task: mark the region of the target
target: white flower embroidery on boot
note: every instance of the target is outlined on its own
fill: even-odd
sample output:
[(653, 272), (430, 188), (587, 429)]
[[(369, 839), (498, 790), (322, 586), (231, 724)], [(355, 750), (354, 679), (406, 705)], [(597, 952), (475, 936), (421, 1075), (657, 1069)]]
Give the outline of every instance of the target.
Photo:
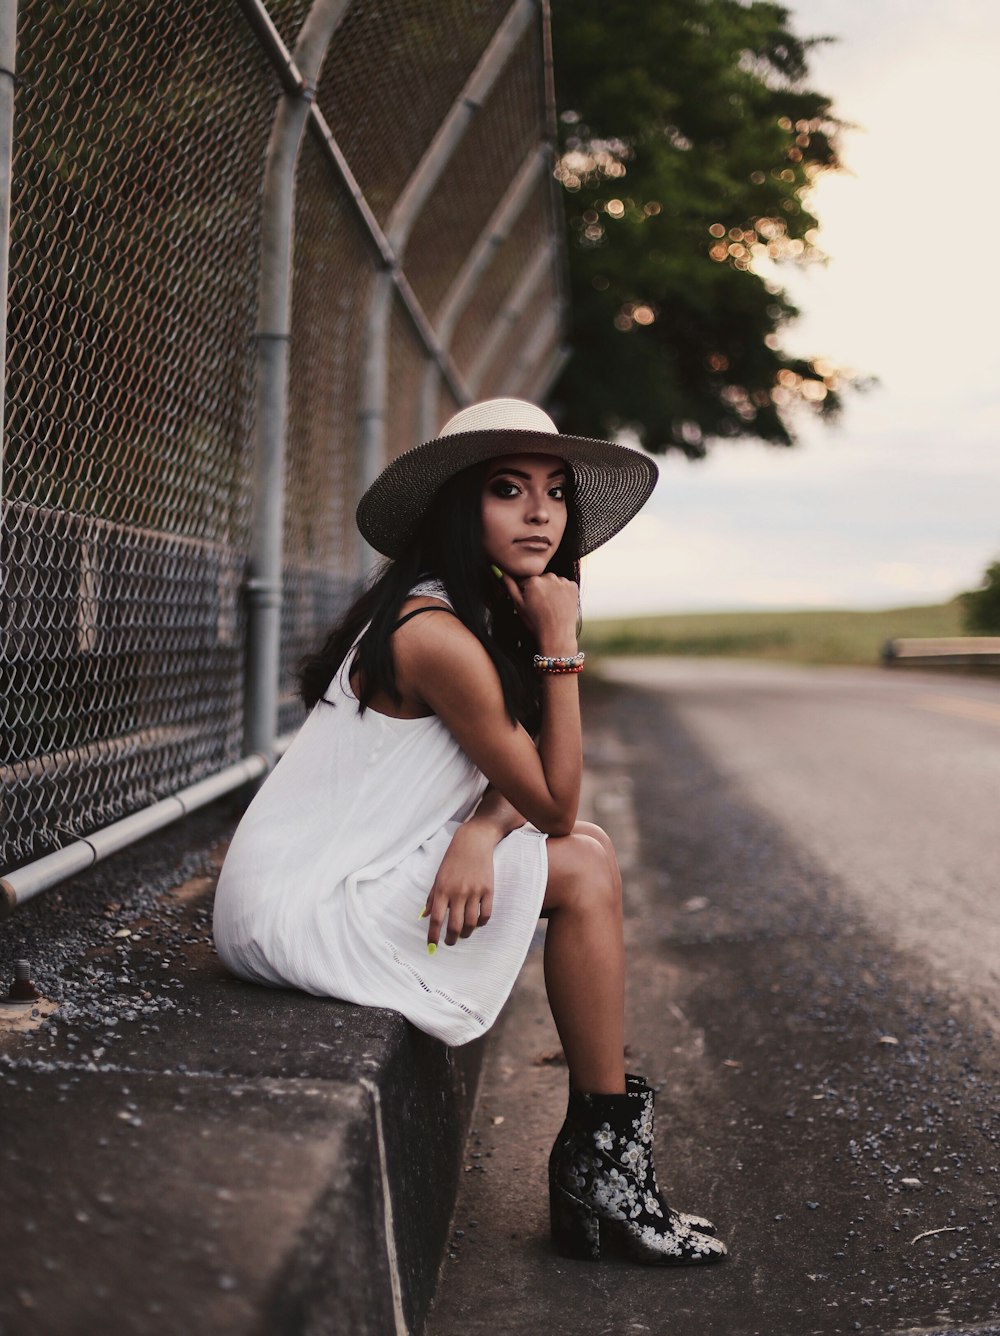
[(616, 1138), (610, 1128), (609, 1124), (605, 1122), (601, 1127), (593, 1133), (595, 1143), (601, 1150), (612, 1150)]

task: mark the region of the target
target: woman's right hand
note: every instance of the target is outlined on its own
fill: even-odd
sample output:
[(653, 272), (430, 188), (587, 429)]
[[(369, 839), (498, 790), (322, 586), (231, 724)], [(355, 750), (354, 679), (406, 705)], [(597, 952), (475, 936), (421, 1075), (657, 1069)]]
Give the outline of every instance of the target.
[(429, 917), (427, 939), (430, 947), (436, 948), (444, 934), (445, 945), (452, 946), (461, 938), (468, 938), (476, 928), (485, 926), (492, 912), (494, 885), (493, 853), (498, 841), (490, 825), (470, 820), (456, 829), (426, 900), (422, 917)]
[(504, 585), (522, 620), (535, 637), (541, 653), (558, 656), (575, 654), (577, 647), (577, 630), (579, 602), (579, 588), (574, 581), (549, 572), (536, 576), (530, 576), (519, 583), (504, 571), (503, 576)]

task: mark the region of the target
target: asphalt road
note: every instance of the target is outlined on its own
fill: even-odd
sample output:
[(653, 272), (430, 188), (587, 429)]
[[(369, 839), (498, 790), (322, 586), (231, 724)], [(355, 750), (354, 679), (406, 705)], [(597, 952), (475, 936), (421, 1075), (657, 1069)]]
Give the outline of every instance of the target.
[(853, 668), (816, 668), (720, 660), (620, 659), (605, 665), (608, 679), (665, 690), (680, 722), (720, 774), (777, 823), (838, 881), (855, 909), (904, 949), (913, 951), (1000, 1023), (1000, 679), (943, 678), (940, 673)]
[(822, 1336), (834, 1333), (1000, 1332), (1000, 1067), (996, 1046), (1000, 913), (995, 854), (1000, 762), (1000, 683), (926, 675), (651, 659), (607, 664), (611, 684), (589, 691), (587, 807), (615, 838), (626, 874), (629, 1065), (657, 1084), (657, 1166), (673, 1204), (712, 1215), (732, 1252), (722, 1267), (671, 1270), (563, 1261), (548, 1248), (544, 1160), (562, 1115), (566, 1078), (544, 999), (539, 951), (530, 956), (489, 1056), (454, 1225), (427, 1336), (695, 1332), (702, 1336)]

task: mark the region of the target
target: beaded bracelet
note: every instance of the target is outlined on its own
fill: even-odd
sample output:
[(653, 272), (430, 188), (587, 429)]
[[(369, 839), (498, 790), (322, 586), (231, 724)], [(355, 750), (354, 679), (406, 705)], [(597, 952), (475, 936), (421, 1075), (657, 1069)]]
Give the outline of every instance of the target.
[(574, 655), (566, 657), (535, 655), (533, 659), (533, 665), (536, 671), (546, 673), (569, 673), (578, 674), (584, 669), (585, 653), (581, 651)]

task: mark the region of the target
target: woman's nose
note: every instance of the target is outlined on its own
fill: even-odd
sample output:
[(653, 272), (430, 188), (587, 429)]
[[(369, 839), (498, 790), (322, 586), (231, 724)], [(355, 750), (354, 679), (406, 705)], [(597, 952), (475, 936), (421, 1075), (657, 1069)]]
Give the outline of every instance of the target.
[(544, 496), (529, 497), (527, 516), (529, 522), (536, 524), (547, 523), (549, 518), (548, 498)]

